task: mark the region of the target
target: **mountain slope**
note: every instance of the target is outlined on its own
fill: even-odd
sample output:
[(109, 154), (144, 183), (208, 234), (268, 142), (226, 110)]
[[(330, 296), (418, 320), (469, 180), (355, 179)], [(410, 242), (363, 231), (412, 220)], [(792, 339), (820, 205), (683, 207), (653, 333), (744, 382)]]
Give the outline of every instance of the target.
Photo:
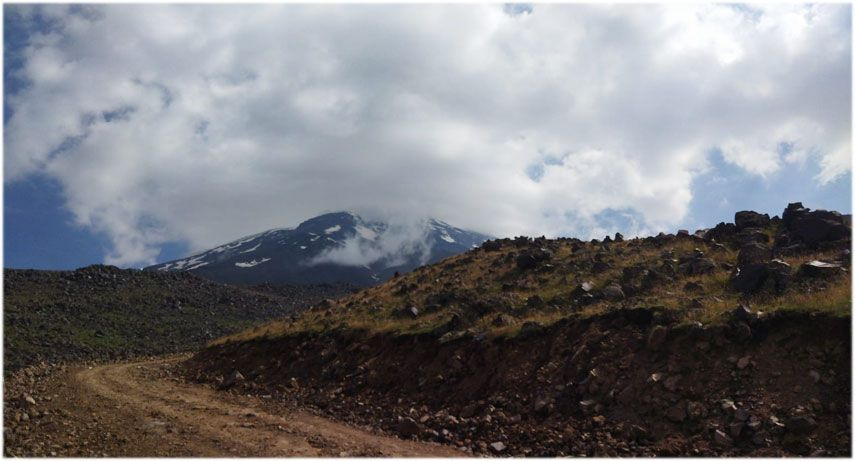
[(239, 239), (193, 256), (148, 267), (146, 270), (167, 271), (188, 271), (212, 280), (228, 283), (250, 284), (267, 283), (293, 283), (306, 284), (343, 282), (366, 286), (392, 277), (395, 272), (407, 272), (424, 264), (432, 263), (476, 247), (489, 237), (460, 229), (431, 218), (416, 225), (396, 225), (378, 221), (371, 221), (349, 212), (338, 212), (326, 214), (307, 220), (295, 228), (274, 229)]
[(8, 373), (41, 361), (56, 362), (120, 358), (197, 349), (216, 337), (292, 313), (319, 300), (348, 293), (351, 288), (344, 286), (313, 286), (239, 287), (212, 282), (187, 273), (149, 272), (96, 265), (72, 271), (4, 270), (4, 372)]
[(362, 424), (376, 424), (403, 437), (453, 444), (477, 455), (552, 456), (849, 456), (851, 426), (851, 218), (832, 211), (812, 211), (795, 202), (779, 218), (748, 211), (736, 213), (734, 221), (696, 232), (630, 239), (617, 235), (600, 240), (525, 238), (492, 240), (475, 249), (332, 302), (315, 305), (296, 318), (286, 319), (216, 341), (186, 363), (188, 377), (218, 383), (238, 370), (248, 380), (235, 388), (240, 392), (272, 393), (276, 399), (305, 401), (336, 417)]

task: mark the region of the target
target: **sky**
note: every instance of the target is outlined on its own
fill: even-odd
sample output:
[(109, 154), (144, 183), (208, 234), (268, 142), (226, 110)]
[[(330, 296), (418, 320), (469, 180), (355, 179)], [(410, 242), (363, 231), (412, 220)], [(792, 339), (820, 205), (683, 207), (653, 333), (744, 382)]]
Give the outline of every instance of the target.
[(745, 208), (779, 215), (789, 202), (802, 201), (805, 206), (851, 212), (851, 6), (842, 4), (688, 5), (153, 5), (5, 5), (4, 11), (4, 267), (68, 269), (98, 262), (135, 268), (175, 258), (273, 227), (290, 226), (327, 211), (350, 210), (373, 217), (438, 218), (456, 226), (496, 236), (535, 235), (599, 238), (617, 231), (629, 236), (711, 227)]

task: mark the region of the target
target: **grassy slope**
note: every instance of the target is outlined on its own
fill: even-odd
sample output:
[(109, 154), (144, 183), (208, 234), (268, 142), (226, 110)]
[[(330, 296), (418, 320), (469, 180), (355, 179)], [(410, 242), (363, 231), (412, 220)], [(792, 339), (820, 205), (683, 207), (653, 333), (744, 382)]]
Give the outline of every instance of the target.
[[(554, 250), (551, 270), (519, 270), (515, 263), (515, 256), (529, 247), (505, 244), (497, 251), (473, 250), (410, 273), (342, 299), (330, 306), (322, 305), (304, 313), (297, 321), (287, 320), (273, 322), (217, 341), (244, 340), (262, 336), (273, 337), (303, 331), (320, 331), (339, 328), (406, 334), (430, 331), (448, 321), (452, 311), (461, 312), (466, 307), (455, 301), (442, 306), (431, 306), (431, 296), (440, 293), (465, 294), (490, 306), (489, 312), (466, 325), (471, 332), (491, 335), (515, 335), (526, 320), (547, 325), (570, 315), (588, 316), (615, 308), (660, 306), (672, 310), (684, 322), (714, 323), (722, 319), (722, 313), (743, 302), (755, 310), (770, 312), (780, 309), (818, 311), (839, 315), (851, 315), (851, 282), (848, 274), (829, 280), (806, 279), (795, 275), (802, 262), (816, 259), (834, 260), (841, 250), (810, 251), (779, 257), (792, 266), (794, 277), (784, 294), (767, 290), (747, 297), (730, 288), (731, 265), (735, 265), (738, 252), (735, 245), (724, 246), (686, 236), (671, 238), (661, 246), (649, 240), (637, 239), (620, 242), (580, 242), (574, 239), (550, 240), (532, 246), (547, 246)], [(718, 265), (714, 272), (702, 275), (683, 275), (678, 272), (669, 280), (658, 281), (651, 287), (621, 301), (599, 300), (583, 307), (572, 301), (572, 291), (582, 282), (592, 282), (598, 290), (613, 282), (621, 282), (623, 269), (638, 264), (661, 272), (666, 260), (670, 259), (675, 267), (680, 257), (692, 254), (697, 248)], [(609, 269), (596, 273), (591, 270), (597, 252), (611, 265)], [(416, 306), (421, 312), (415, 319), (399, 313), (406, 306)], [(689, 281), (703, 286), (702, 293), (689, 292), (684, 288)], [(528, 307), (528, 298), (539, 296), (544, 302), (542, 306)], [(504, 325), (493, 324), (498, 315), (511, 320)], [(766, 231), (771, 237), (776, 232), (773, 226)]]

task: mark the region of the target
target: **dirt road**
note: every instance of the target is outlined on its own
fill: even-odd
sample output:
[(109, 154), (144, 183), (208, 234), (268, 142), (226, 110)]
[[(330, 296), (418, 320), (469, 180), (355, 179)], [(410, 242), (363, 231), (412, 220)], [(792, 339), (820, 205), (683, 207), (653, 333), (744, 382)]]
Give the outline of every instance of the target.
[(263, 398), (234, 395), (182, 380), (172, 369), (182, 356), (137, 362), (79, 368), (70, 367), (56, 371), (41, 381), (30, 382), (35, 405), (19, 397), (15, 383), (7, 387), (5, 450), (7, 455), (82, 456), (199, 456), (215, 457), (242, 456), (323, 456), (327, 457), (354, 456), (435, 457), (460, 456), (464, 453), (442, 445), (412, 442), (375, 434), (368, 428), (355, 428), (310, 414), (285, 403)]

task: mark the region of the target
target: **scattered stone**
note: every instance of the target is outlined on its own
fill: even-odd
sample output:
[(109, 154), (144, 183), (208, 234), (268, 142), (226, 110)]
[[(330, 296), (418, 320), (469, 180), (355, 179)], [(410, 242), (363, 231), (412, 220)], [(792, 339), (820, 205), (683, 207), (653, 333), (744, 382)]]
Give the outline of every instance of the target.
[(744, 356), (738, 360), (736, 365), (738, 369), (742, 370), (749, 366), (750, 364), (751, 357), (749, 356)]
[(506, 450), (506, 446), (503, 442), (499, 441), (498, 442), (494, 442), (490, 444), (490, 448), (495, 452), (500, 453)]
[(723, 446), (731, 446), (732, 442), (729, 436), (720, 430), (715, 430), (714, 435), (714, 440), (716, 444)]
[(804, 263), (800, 268), (800, 272), (806, 276), (811, 277), (816, 277), (821, 278), (834, 276), (843, 273), (844, 271), (841, 265), (837, 263), (832, 263), (816, 260)]

